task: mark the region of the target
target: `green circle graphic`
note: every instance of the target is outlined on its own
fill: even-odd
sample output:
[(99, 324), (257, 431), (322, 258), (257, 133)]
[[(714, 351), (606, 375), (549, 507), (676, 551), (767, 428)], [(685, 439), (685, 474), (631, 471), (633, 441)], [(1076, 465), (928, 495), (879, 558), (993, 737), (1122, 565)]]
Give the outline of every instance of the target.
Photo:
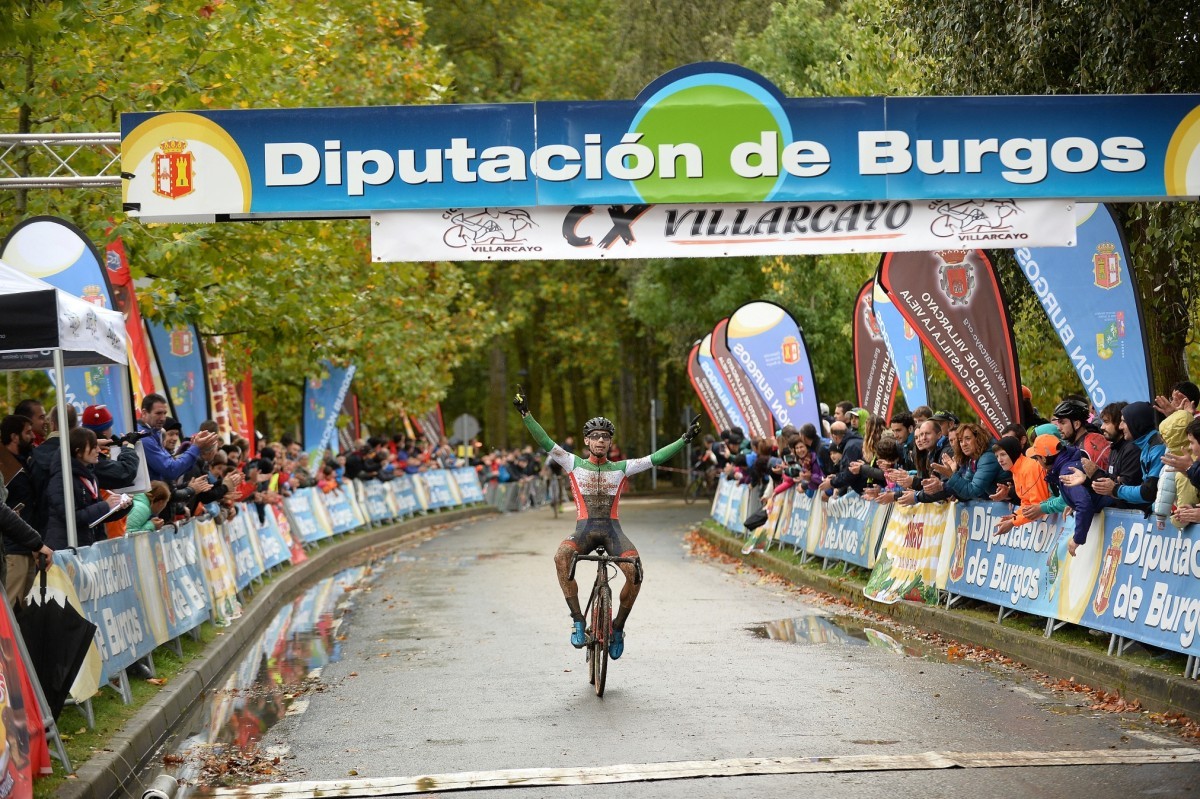
[[(728, 86), (706, 85), (681, 89), (649, 108), (633, 131), (644, 135), (639, 142), (654, 151), (656, 161), (654, 174), (631, 183), (647, 203), (724, 202), (761, 202), (769, 197), (779, 179), (775, 175), (753, 178), (740, 177), (731, 168), (730, 156), (737, 145), (749, 142), (760, 144), (763, 132), (776, 133), (777, 157), (785, 145), (778, 121), (768, 108), (749, 94)], [(703, 155), (703, 178), (686, 178), (685, 158), (676, 158), (676, 178), (663, 178), (659, 145), (693, 143), (699, 147)], [(759, 164), (758, 156), (752, 156), (749, 162), (752, 167)]]

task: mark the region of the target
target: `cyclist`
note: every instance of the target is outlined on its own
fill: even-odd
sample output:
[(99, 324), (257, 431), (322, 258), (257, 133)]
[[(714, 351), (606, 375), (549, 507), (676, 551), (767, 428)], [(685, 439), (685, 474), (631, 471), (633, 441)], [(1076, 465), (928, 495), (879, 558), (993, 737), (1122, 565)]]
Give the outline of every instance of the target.
[[(637, 550), (622, 530), (618, 518), (619, 499), (629, 477), (668, 461), (699, 433), (698, 415), (681, 437), (647, 457), (612, 462), (607, 457), (615, 431), (614, 423), (603, 417), (591, 418), (583, 427), (584, 445), (589, 457), (570, 454), (552, 440), (529, 412), (526, 395), (519, 385), (513, 403), (536, 442), (548, 452), (550, 459), (560, 464), (569, 477), (577, 509), (577, 523), (575, 533), (560, 544), (555, 556), (557, 576), (573, 621), (570, 643), (578, 649), (586, 645), (584, 616), (579, 604), (577, 582), (568, 576), (574, 554), (588, 554), (601, 544), (610, 555), (626, 558), (638, 558)], [(623, 629), (641, 586), (635, 582), (636, 569), (633, 563), (618, 564), (625, 577), (609, 646), (609, 656), (615, 660), (623, 653), (624, 636)]]

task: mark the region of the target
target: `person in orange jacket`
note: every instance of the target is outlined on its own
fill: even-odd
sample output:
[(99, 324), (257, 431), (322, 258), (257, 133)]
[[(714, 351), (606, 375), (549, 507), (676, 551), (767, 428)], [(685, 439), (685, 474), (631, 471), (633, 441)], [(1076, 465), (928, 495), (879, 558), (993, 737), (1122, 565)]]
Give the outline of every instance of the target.
[[(1042, 466), (1022, 453), (1019, 440), (1011, 435), (999, 439), (992, 447), (1001, 468), (1012, 474), (1012, 484), (1002, 483), (990, 499), (1017, 503), (1021, 506), (1037, 505), (1050, 498), (1050, 492)], [(992, 535), (998, 536), (1031, 521), (1023, 516), (1018, 508), (1017, 512), (1001, 518)]]

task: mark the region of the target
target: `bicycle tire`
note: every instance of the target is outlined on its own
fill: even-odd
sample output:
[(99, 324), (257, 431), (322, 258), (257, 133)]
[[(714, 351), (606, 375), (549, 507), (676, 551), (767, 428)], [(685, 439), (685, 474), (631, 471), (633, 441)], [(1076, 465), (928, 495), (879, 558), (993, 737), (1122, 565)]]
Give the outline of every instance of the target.
[(698, 497), (701, 489), (703, 478), (698, 477), (690, 481), (685, 489), (684, 498), (685, 504), (693, 504)]
[(611, 597), (611, 589), (605, 585), (600, 588), (595, 607), (593, 628), (594, 638), (592, 664), (593, 680), (596, 696), (601, 698), (604, 694), (608, 659), (608, 649), (612, 628)]

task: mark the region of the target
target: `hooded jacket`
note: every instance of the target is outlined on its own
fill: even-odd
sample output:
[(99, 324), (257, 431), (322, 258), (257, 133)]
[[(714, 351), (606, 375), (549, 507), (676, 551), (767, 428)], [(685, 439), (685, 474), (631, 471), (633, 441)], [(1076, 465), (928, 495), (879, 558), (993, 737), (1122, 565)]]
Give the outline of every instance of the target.
[(1102, 508), (1093, 492), (1085, 486), (1065, 486), (1059, 480), (1073, 468), (1082, 470), (1080, 449), (1065, 444), (1051, 463), (1046, 479), (1050, 489), (1065, 501), (1066, 505), (1074, 509), (1075, 527), (1073, 538), (1078, 545), (1085, 544), (1094, 515)]
[(1155, 428), (1153, 407), (1147, 402), (1141, 401), (1128, 404), (1122, 411), (1122, 417), (1138, 450), (1142, 474), (1141, 485), (1123, 485), (1117, 488), (1116, 497), (1140, 509), (1148, 508), (1156, 497), (1158, 478), (1162, 468), (1162, 457), (1167, 449)]
[[(1193, 419), (1193, 415), (1185, 410), (1179, 410), (1164, 419), (1158, 429), (1166, 447), (1173, 454), (1178, 455), (1186, 453), (1188, 449), (1186, 429)], [(1185, 472), (1172, 471), (1175, 492), (1174, 505), (1181, 506), (1191, 506), (1200, 502), (1200, 497)], [(1166, 477), (1161, 473), (1159, 477)]]
[[(93, 470), (77, 458), (72, 460), (72, 468), (68, 488), (73, 492), (78, 546), (86, 546), (106, 538), (105, 529), (102, 525), (90, 526), (106, 515), (110, 509), (107, 502), (100, 496), (100, 490)], [(65, 496), (60, 463), (54, 463), (47, 491), (48, 511), (44, 543), (54, 550), (68, 549)], [(115, 520), (127, 515), (129, 507), (114, 513), (108, 520)]]

